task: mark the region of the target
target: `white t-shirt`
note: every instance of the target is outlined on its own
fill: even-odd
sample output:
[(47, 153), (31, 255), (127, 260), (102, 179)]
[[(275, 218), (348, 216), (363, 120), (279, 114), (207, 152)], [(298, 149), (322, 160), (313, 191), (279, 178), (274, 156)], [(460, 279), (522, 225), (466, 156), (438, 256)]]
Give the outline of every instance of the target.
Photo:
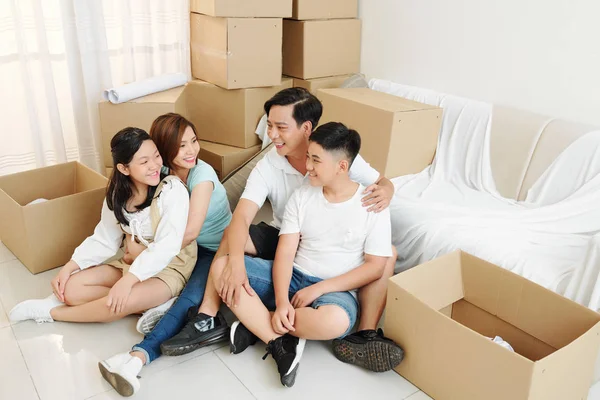
[[(301, 186), (308, 178), (292, 167), (287, 158), (278, 154), (274, 147), (257, 164), (252, 171), (247, 181), (246, 186), (241, 198), (250, 200), (261, 208), (268, 197), (273, 209), (273, 217), (272, 226), (280, 228), (287, 202), (294, 191)], [(357, 155), (350, 169), (350, 178), (364, 186), (368, 186), (376, 182), (379, 178), (379, 172), (370, 166), (361, 156)]]
[(279, 235), (300, 233), (301, 237), (294, 262), (294, 266), (304, 273), (323, 279), (329, 279), (343, 274), (362, 265), (366, 254), (384, 257), (392, 257), (391, 242), (391, 229), (390, 214), (388, 209), (378, 213), (368, 212), (361, 202), (362, 193), (366, 187), (360, 185), (352, 198), (342, 203), (329, 203), (323, 193), (323, 188), (305, 185), (294, 192), (287, 205)]

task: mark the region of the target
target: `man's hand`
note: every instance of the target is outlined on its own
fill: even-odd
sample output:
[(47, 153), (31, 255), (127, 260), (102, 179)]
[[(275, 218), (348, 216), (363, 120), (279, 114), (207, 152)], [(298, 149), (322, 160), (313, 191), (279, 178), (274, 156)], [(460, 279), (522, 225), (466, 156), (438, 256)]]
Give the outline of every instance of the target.
[(288, 302), (286, 304), (277, 307), (272, 317), (272, 327), (274, 331), (278, 334), (283, 335), (291, 331), (294, 331), (295, 311), (293, 306)]
[(319, 283), (317, 283), (300, 290), (292, 297), (291, 303), (295, 309), (309, 306), (319, 297), (324, 294)]
[(379, 184), (373, 184), (367, 187), (363, 193), (367, 195), (362, 198), (362, 203), (363, 207), (369, 207), (367, 211), (370, 212), (379, 212), (389, 207), (392, 198), (394, 194), (394, 190), (393, 186), (390, 181), (390, 184), (383, 185)]
[(230, 256), (221, 276), (216, 286), (220, 296), (224, 302), (229, 307), (236, 307), (239, 303), (242, 287), (252, 297), (255, 293), (249, 283), (243, 259)]

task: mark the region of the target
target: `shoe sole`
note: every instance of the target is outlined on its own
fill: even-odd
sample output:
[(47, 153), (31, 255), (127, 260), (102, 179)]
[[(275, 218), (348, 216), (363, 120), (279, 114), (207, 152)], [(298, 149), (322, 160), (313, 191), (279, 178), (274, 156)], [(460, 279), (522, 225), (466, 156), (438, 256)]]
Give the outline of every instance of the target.
[(169, 301), (169, 305), (161, 309), (155, 310), (151, 313), (146, 316), (145, 312), (138, 320), (136, 326), (136, 330), (144, 336), (151, 332), (160, 319), (164, 316), (177, 300), (177, 296)]
[(229, 328), (225, 327), (214, 333), (205, 340), (203, 342), (190, 344), (188, 345), (175, 347), (171, 348), (161, 345), (161, 354), (168, 356), (178, 356), (188, 354), (200, 348), (217, 343), (221, 341), (226, 340), (228, 336), (228, 332)]
[(247, 347), (254, 345), (257, 342), (258, 338), (257, 339), (255, 335), (255, 340), (245, 347), (240, 349), (237, 349), (234, 343), (234, 341), (235, 333), (239, 325), (241, 324), (240, 321), (235, 321), (232, 325), (230, 329), (229, 339), (230, 341), (230, 353), (235, 354), (239, 354), (247, 349)]
[(151, 314), (145, 317), (143, 321), (142, 320), (143, 317), (140, 317), (136, 326), (137, 331), (145, 336), (152, 331), (160, 319), (164, 316), (166, 312), (162, 311), (156, 311)]
[(123, 397), (129, 397), (134, 394), (134, 390), (132, 386), (128, 381), (118, 374), (111, 372), (99, 361), (98, 366), (102, 375), (107, 382)]
[(359, 366), (375, 372), (385, 372), (393, 369), (399, 365), (403, 358), (404, 354), (403, 350), (395, 344), (386, 343), (374, 341), (363, 344), (358, 344), (336, 339), (333, 344), (333, 351), (336, 358), (343, 362)]
[(299, 339), (298, 345), (296, 347), (296, 356), (291, 366), (290, 365), (291, 370), (280, 379), (281, 383), (286, 387), (290, 388), (294, 385), (300, 363), (306, 343), (306, 339)]
[(281, 377), (281, 382), (283, 386), (290, 388), (295, 384), (296, 375), (299, 368), (299, 364), (296, 364), (292, 371), (285, 375), (285, 376)]

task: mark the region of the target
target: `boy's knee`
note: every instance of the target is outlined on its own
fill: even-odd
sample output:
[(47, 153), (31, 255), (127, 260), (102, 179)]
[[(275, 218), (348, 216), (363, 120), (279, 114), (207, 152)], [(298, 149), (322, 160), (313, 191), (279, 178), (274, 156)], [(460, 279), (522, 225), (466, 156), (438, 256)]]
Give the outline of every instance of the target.
[(337, 337), (342, 335), (349, 329), (350, 325), (350, 318), (348, 314), (342, 307), (335, 305), (326, 305), (319, 307), (319, 310), (322, 310), (325, 314), (322, 320), (329, 321), (334, 329)]

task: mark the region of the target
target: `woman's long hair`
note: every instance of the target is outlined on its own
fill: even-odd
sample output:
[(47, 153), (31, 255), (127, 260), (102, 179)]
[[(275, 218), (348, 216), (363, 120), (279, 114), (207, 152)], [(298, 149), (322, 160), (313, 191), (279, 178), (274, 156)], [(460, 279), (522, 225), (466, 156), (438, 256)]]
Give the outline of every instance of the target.
[(181, 143), (185, 130), (190, 127), (197, 139), (198, 137), (196, 129), (192, 122), (180, 115), (175, 113), (168, 113), (158, 117), (152, 124), (150, 131), (150, 135), (160, 153), (163, 160), (163, 165), (170, 170), (174, 170), (174, 160), (177, 156), (180, 149)]
[[(118, 163), (126, 166), (131, 162), (135, 154), (140, 148), (144, 141), (148, 140), (152, 140), (148, 133), (140, 128), (129, 127), (121, 130), (111, 139), (111, 152), (113, 160), (113, 171), (107, 189), (106, 199), (109, 209), (113, 211), (117, 220), (122, 224), (128, 226), (129, 222), (125, 216), (124, 212), (127, 203), (133, 194), (133, 183), (130, 177), (120, 172), (117, 167)], [(150, 206), (157, 187), (156, 186), (149, 186), (146, 200), (141, 205), (135, 206), (139, 211)]]

